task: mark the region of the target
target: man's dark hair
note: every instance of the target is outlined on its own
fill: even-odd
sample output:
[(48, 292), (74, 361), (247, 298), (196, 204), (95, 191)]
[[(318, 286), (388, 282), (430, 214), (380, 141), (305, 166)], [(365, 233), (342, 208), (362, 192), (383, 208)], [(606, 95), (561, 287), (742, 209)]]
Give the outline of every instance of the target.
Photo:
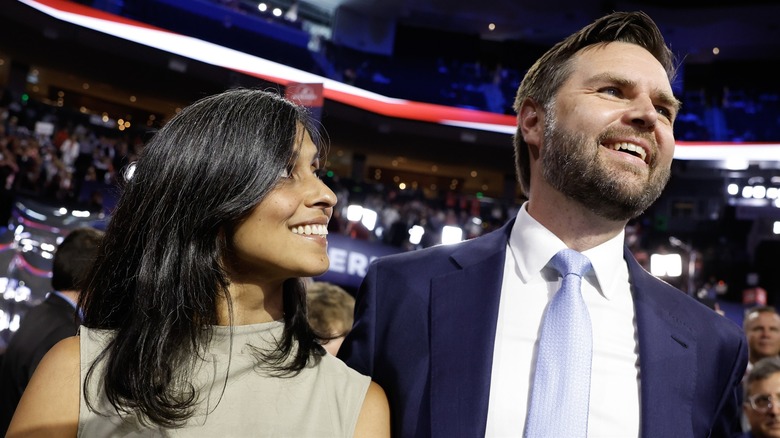
[(747, 383), (745, 386), (747, 390), (751, 383), (762, 381), (768, 378), (772, 375), (780, 372), (780, 358), (776, 357), (767, 357), (755, 362), (747, 378)]
[(54, 290), (61, 291), (80, 291), (87, 274), (95, 258), (104, 233), (97, 229), (89, 227), (73, 229), (58, 246), (54, 255), (51, 284)]

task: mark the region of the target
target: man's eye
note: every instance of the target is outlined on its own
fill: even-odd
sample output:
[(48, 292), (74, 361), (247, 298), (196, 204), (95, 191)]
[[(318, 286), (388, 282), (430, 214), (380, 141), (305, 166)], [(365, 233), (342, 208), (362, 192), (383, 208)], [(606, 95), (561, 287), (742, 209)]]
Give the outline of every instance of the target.
[(662, 107), (656, 107), (656, 111), (664, 117), (671, 120), (672, 113), (668, 108)]
[(618, 88), (614, 87), (606, 87), (599, 90), (602, 93), (618, 97), (622, 96), (621, 92)]
[(763, 408), (764, 408), (768, 407), (771, 403), (771, 397), (769, 396), (761, 396), (763, 397), (758, 397), (755, 399), (755, 403), (758, 407)]

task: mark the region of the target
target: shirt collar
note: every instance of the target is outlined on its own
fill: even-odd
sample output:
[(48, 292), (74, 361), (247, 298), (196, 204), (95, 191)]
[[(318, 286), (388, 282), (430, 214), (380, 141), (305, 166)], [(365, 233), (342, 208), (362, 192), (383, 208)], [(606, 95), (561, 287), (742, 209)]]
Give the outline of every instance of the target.
[(82, 312), (81, 310), (78, 306), (76, 301), (72, 300), (71, 298), (64, 294), (59, 291), (53, 290), (50, 293), (59, 297), (64, 300), (72, 306), (82, 320), (83, 318)]
[[(510, 249), (516, 261), (520, 279), (525, 283), (533, 276), (538, 275), (556, 253), (567, 247), (563, 241), (527, 213), (527, 200), (519, 210), (509, 240)], [(602, 244), (583, 252), (590, 260), (594, 270), (587, 277), (595, 276), (596, 282), (593, 283), (605, 298), (610, 299), (614, 292), (613, 284), (619, 276), (621, 266), (625, 266), (623, 255), (624, 238), (625, 232), (621, 231), (618, 235)]]

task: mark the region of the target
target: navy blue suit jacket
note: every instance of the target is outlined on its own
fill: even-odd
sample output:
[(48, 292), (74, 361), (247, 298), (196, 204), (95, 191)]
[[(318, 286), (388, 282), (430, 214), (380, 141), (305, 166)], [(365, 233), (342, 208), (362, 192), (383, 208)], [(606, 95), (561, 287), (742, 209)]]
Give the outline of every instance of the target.
[[(356, 370), (370, 376), (386, 390), (391, 408), (393, 435), (399, 437), (476, 437), (485, 435), (494, 343), (507, 240), (514, 220), (499, 230), (457, 245), (441, 246), (379, 258), (371, 264), (357, 296), (355, 325), (339, 351), (339, 357)], [(736, 435), (739, 430), (738, 386), (747, 364), (747, 350), (744, 336), (739, 326), (644, 270), (626, 248), (625, 257), (628, 264), (636, 315), (641, 375), (641, 433), (643, 437), (721, 437)]]

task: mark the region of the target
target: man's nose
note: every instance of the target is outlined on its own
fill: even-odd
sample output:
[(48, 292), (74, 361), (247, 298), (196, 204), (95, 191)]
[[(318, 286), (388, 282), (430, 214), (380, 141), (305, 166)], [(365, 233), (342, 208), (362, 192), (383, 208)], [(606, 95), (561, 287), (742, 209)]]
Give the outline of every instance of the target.
[(628, 116), (632, 124), (644, 130), (653, 130), (658, 120), (658, 114), (654, 104), (649, 96), (643, 95), (638, 97), (632, 102), (632, 106)]
[(780, 402), (779, 404), (777, 399), (773, 399), (771, 403), (771, 408), (767, 411), (767, 415), (769, 415), (773, 417), (777, 417), (780, 416)]

